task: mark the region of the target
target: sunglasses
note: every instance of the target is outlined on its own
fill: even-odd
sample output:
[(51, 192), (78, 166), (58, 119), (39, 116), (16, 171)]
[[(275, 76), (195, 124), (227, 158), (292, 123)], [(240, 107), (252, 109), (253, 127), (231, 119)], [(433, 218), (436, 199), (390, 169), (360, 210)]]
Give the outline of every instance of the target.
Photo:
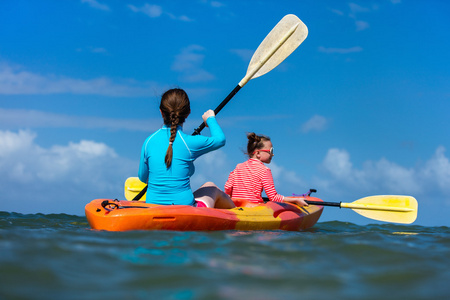
[(267, 152), (271, 155), (274, 155), (274, 150), (272, 146), (270, 149), (271, 150), (265, 149), (261, 149), (255, 150), (253, 154), (257, 152), (258, 151)]

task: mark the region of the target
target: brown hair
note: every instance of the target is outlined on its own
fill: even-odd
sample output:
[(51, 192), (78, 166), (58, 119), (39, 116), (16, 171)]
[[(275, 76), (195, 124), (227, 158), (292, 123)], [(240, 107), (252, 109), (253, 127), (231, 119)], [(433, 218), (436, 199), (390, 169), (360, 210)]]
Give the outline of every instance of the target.
[(252, 156), (255, 151), (263, 148), (264, 146), (263, 142), (268, 141), (270, 141), (270, 137), (263, 135), (257, 135), (253, 132), (247, 134), (248, 141), (247, 148), (247, 152), (246, 154), (250, 157)]
[(166, 153), (165, 160), (166, 167), (169, 168), (172, 162), (173, 152), (172, 144), (175, 139), (177, 130), (177, 126), (183, 124), (185, 120), (190, 113), (190, 102), (188, 96), (184, 90), (178, 88), (174, 88), (167, 91), (163, 94), (161, 98), (160, 109), (162, 113), (164, 124), (170, 126), (170, 134), (169, 145)]

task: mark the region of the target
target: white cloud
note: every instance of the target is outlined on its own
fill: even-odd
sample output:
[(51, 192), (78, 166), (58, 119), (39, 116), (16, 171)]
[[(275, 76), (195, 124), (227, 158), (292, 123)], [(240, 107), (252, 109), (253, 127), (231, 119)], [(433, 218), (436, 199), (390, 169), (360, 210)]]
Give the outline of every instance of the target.
[(337, 15), (343, 16), (347, 16), (355, 22), (356, 31), (362, 31), (370, 27), (369, 23), (365, 21), (360, 20), (357, 16), (363, 13), (370, 13), (370, 12), (378, 10), (378, 5), (374, 4), (373, 3), (371, 7), (365, 7), (355, 3), (351, 2), (349, 3), (348, 4), (348, 8), (349, 12), (345, 14), (342, 10), (334, 9), (330, 9), (331, 11)]
[(342, 10), (334, 9), (329, 9), (334, 13), (338, 15), (343, 16), (344, 16), (344, 12), (340, 11)]
[(84, 140), (77, 142), (72, 142), (67, 145), (55, 145), (49, 148), (43, 148), (36, 144), (37, 133), (21, 130), (17, 132), (0, 131), (0, 187), (2, 194), (0, 205), (0, 211), (33, 212), (59, 212), (82, 214), (84, 205), (95, 198), (109, 197), (114, 198), (123, 198), (123, 184), (127, 176), (134, 176), (138, 168), (137, 162), (132, 161), (119, 157), (113, 149), (102, 143)]
[(108, 51), (104, 48), (98, 47), (93, 47), (92, 49), (91, 47), (91, 52), (96, 53), (105, 53)]
[(226, 6), (223, 2), (212, 0), (200, 0), (201, 3), (208, 5), (215, 8), (218, 8)]
[(254, 50), (246, 49), (231, 49), (230, 52), (231, 52), (238, 55), (242, 60), (248, 63), (251, 59), (254, 53)]
[(357, 31), (361, 31), (366, 29), (370, 27), (368, 22), (362, 21), (355, 21), (356, 29)]
[(164, 14), (165, 14), (170, 17), (169, 18), (186, 22), (190, 22), (194, 20), (185, 15), (177, 16), (174, 14), (169, 12), (165, 12), (161, 6), (157, 5), (152, 5), (147, 3), (142, 6), (143, 7), (139, 7), (132, 5), (128, 5), (128, 6), (130, 10), (136, 13), (142, 13), (150, 17), (151, 18), (156, 18), (160, 17)]
[(217, 1), (211, 1), (210, 4), (211, 6), (217, 8), (224, 7), (225, 5), (224, 3)]
[(85, 51), (96, 54), (106, 54), (109, 52), (104, 48), (100, 47), (96, 47), (88, 46), (90, 47), (82, 48), (77, 48), (76, 51), (79, 52), (83, 52)]
[(39, 74), (24, 70), (23, 68), (16, 66), (11, 66), (5, 63), (0, 63), (0, 94), (9, 95), (52, 94), (61, 94), (65, 93), (70, 94), (99, 95), (103, 95), (117, 97), (129, 97), (152, 96), (156, 93), (159, 94), (162, 89), (160, 85), (154, 82), (149, 81), (145, 82), (139, 82), (132, 79), (128, 79), (117, 82), (105, 77), (90, 79), (82, 79), (72, 78), (50, 74)]
[(342, 179), (340, 178), (345, 178), (351, 175), (352, 168), (352, 164), (350, 161), (350, 156), (348, 152), (344, 150), (334, 149), (330, 149), (324, 159), (323, 164), (324, 169), (330, 173), (332, 177)]
[(194, 21), (194, 20), (185, 15), (182, 15), (178, 17), (174, 16), (173, 18), (178, 20), (186, 22), (190, 22)]
[(204, 47), (197, 45), (191, 45), (181, 50), (181, 53), (176, 56), (176, 59), (171, 68), (176, 71), (184, 71), (198, 68), (203, 62), (204, 54), (199, 53), (205, 51)]
[(203, 61), (205, 56), (203, 53), (205, 50), (203, 46), (197, 45), (191, 45), (181, 50), (181, 53), (176, 56), (173, 64), (172, 65), (172, 70), (176, 71), (181, 73), (181, 80), (185, 82), (197, 82), (213, 80), (215, 77), (210, 73), (202, 68)]
[(177, 16), (171, 13), (167, 13), (167, 14), (171, 19), (176, 20), (187, 22), (191, 22), (194, 21), (194, 20), (185, 15)]
[(318, 131), (316, 132), (324, 131), (327, 127), (329, 122), (325, 117), (318, 115), (314, 115), (300, 127), (303, 133), (307, 133), (313, 131)]
[(445, 147), (438, 147), (435, 153), (425, 164), (414, 167), (404, 167), (399, 165), (384, 158), (377, 161), (368, 161), (364, 162), (361, 168), (355, 168), (351, 162), (350, 155), (346, 150), (333, 148), (329, 150), (321, 165), (323, 171), (325, 176), (320, 179), (320, 184), (324, 186), (338, 194), (344, 194), (348, 191), (359, 192), (362, 194), (409, 194), (423, 195), (440, 194), (442, 198), (450, 204), (450, 164), (449, 160), (445, 155)]
[(445, 155), (446, 150), (443, 146), (439, 146), (434, 155), (425, 165), (421, 172), (420, 176), (425, 183), (430, 186), (435, 186), (440, 189), (445, 191), (450, 194), (450, 164), (449, 160)]
[(22, 149), (25, 149), (31, 147), (32, 143), (36, 136), (35, 134), (27, 131), (19, 131), (18, 133), (14, 133), (9, 131), (0, 131), (0, 157), (4, 158), (12, 154), (17, 153)]
[(364, 7), (355, 3), (348, 3), (349, 7), (352, 14), (368, 12), (370, 11), (370, 9), (366, 7)]
[(98, 1), (94, 0), (81, 0), (82, 3), (86, 3), (90, 6), (94, 8), (106, 11), (110, 11), (110, 9), (108, 5), (99, 3)]
[(359, 46), (352, 47), (348, 48), (328, 48), (321, 46), (319, 46), (318, 49), (319, 52), (330, 54), (335, 53), (340, 54), (344, 54), (355, 53), (363, 51), (363, 48)]
[(138, 12), (143, 13), (152, 18), (156, 18), (161, 16), (163, 12), (162, 9), (162, 7), (158, 5), (151, 5), (146, 3), (141, 7), (137, 7), (133, 5), (128, 5), (128, 6), (132, 11), (137, 13)]

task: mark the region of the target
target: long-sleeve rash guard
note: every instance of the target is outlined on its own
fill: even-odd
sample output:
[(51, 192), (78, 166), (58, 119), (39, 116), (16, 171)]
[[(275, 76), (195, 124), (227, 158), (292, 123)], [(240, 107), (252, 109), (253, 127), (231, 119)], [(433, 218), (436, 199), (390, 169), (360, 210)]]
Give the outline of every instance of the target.
[(207, 137), (199, 135), (194, 136), (185, 134), (182, 130), (181, 126), (178, 126), (176, 137), (173, 143), (173, 157), (171, 167), (167, 168), (165, 162), (165, 157), (167, 149), (169, 145), (170, 131), (170, 126), (164, 126), (146, 139), (142, 147), (139, 170), (139, 179), (143, 182), (148, 182), (146, 201), (148, 203), (167, 205), (194, 205), (194, 199), (190, 184), (190, 177), (195, 173), (194, 160), (200, 156), (224, 146), (226, 141), (225, 136), (222, 130), (214, 117), (208, 117), (207, 122), (212, 137)]
[(246, 199), (252, 202), (263, 202), (261, 194), (264, 189), (270, 201), (282, 202), (285, 197), (277, 193), (275, 189), (271, 170), (260, 161), (256, 159), (250, 159), (245, 162), (238, 164), (235, 169), (230, 174), (225, 186), (225, 193), (234, 198)]

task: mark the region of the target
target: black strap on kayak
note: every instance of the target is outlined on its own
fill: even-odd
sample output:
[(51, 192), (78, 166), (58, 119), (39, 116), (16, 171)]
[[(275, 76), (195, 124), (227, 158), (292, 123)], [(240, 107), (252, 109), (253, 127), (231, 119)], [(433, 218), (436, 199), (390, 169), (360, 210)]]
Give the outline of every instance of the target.
[(115, 209), (132, 208), (148, 208), (150, 207), (140, 206), (136, 206), (120, 205), (116, 203), (112, 202), (111, 202), (108, 200), (104, 200), (101, 204), (101, 205), (105, 210), (106, 208), (106, 206), (112, 206), (111, 209)]
[(104, 200), (101, 204), (102, 207), (106, 209), (106, 206), (112, 206), (113, 209), (119, 208), (119, 205), (117, 203), (111, 202), (107, 200)]

